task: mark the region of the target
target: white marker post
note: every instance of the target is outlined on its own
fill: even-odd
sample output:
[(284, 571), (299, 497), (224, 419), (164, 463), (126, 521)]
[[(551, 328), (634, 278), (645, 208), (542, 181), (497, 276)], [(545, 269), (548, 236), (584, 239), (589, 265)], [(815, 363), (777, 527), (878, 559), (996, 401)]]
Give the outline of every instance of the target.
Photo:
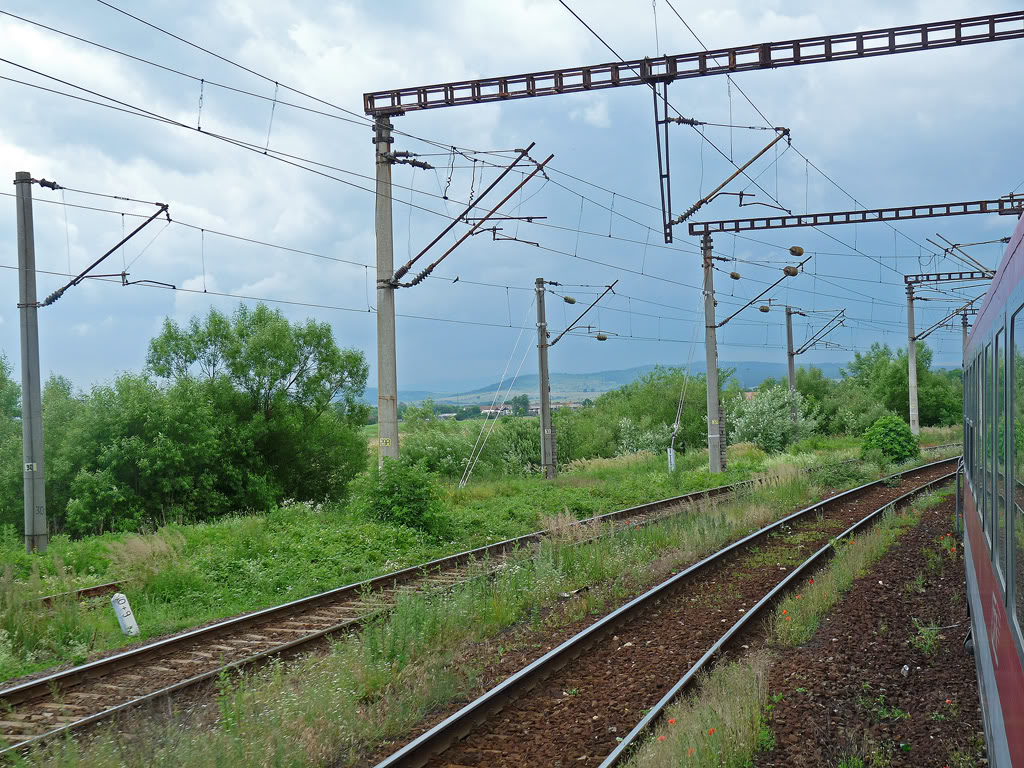
[(126, 596), (122, 593), (115, 593), (112, 598), (111, 601), (123, 633), (128, 636), (138, 636), (140, 631), (137, 623)]

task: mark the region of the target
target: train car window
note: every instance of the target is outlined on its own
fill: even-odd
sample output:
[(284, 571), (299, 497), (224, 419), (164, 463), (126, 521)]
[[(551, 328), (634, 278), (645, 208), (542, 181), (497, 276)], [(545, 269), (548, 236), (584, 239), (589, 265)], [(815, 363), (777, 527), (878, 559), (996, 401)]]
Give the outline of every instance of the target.
[(1013, 504), (1009, 506), (1012, 518), (1008, 539), (1012, 542), (1014, 555), (1011, 561), (1015, 564), (1015, 608), (1018, 630), (1024, 626), (1024, 309), (1018, 311), (1012, 323), (1012, 355), (1008, 355), (1011, 378), (1010, 404), (1009, 408), (1013, 426), (1012, 436), (1013, 456), (1012, 466), (1013, 490)]
[(976, 374), (977, 372), (976, 363), (972, 360), (970, 381), (971, 387), (970, 397), (968, 403), (971, 440), (971, 444), (967, 458), (970, 469), (971, 486), (972, 494), (976, 484), (976, 446), (977, 442), (976, 423)]
[(973, 484), (977, 484), (977, 383), (977, 365), (976, 360), (972, 362), (971, 385), (970, 410), (971, 436), (970, 460), (971, 466), (971, 479)]
[(1000, 330), (995, 337), (994, 362), (994, 387), (995, 391), (994, 412), (995, 464), (994, 471), (995, 477), (993, 531), (993, 557), (998, 575), (1005, 590), (1006, 558), (1006, 454), (1007, 446), (1006, 442), (1005, 339), (1004, 331)]
[(977, 494), (978, 486), (978, 358), (975, 357), (971, 369), (971, 484), (972, 493)]
[(983, 354), (981, 406), (982, 442), (981, 449), (982, 457), (982, 475), (981, 502), (979, 510), (983, 528), (989, 536), (989, 545), (991, 538), (990, 532), (991, 526), (991, 504), (990, 500), (992, 485), (992, 397), (991, 344), (985, 346)]

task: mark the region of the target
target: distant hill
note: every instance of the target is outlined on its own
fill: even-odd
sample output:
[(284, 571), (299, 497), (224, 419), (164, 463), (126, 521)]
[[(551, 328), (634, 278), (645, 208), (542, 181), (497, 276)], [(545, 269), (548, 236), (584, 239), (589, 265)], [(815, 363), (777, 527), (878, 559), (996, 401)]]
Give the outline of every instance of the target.
[[(588, 398), (593, 399), (603, 393), (626, 385), (654, 369), (654, 364), (630, 368), (577, 374), (565, 373), (551, 373), (552, 398), (557, 401), (581, 401)], [(503, 392), (512, 384), (508, 397), (524, 393), (536, 400), (538, 389), (538, 377), (535, 373), (518, 377), (513, 385), (510, 379), (466, 391), (445, 393), (422, 390), (399, 390), (399, 400), (403, 402), (417, 402), (430, 397), (437, 402), (467, 404), (489, 404), (499, 389)], [(786, 376), (785, 362), (724, 362), (720, 365), (724, 369), (734, 369), (734, 376), (743, 388), (756, 388), (766, 377), (779, 378)], [(816, 364), (828, 378), (839, 378), (841, 365), (833, 363)], [(364, 397), (365, 402), (376, 403), (377, 388), (367, 388)], [(705, 373), (704, 362), (694, 362), (690, 369), (693, 374), (698, 375)]]

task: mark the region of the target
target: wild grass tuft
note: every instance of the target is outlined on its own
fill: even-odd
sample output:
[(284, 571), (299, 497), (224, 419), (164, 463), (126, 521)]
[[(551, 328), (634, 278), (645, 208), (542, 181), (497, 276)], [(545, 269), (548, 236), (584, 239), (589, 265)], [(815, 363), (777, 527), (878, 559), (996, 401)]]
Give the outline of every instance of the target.
[(762, 715), (762, 709), (769, 706), (768, 676), (769, 658), (765, 652), (755, 652), (736, 662), (719, 665), (708, 675), (702, 676), (696, 683), (697, 693), (682, 701), (669, 706), (656, 730), (627, 763), (628, 768), (675, 768), (682, 765), (698, 768), (713, 768), (748, 765), (751, 756), (758, 748), (767, 749), (774, 743), (774, 735)]
[(904, 532), (917, 524), (922, 510), (938, 505), (952, 492), (948, 489), (934, 492), (918, 498), (907, 508), (899, 512), (890, 510), (868, 531), (834, 543), (835, 555), (827, 568), (813, 578), (813, 583), (805, 583), (778, 606), (773, 618), (775, 636), (784, 645), (798, 645), (806, 643), (818, 628), (821, 619), (842, 597), (850, 588), (854, 580), (868, 571)]
[[(336, 643), (328, 658), (306, 660), (287, 670), (279, 665), (221, 684), (217, 714), (166, 724), (164, 730), (142, 727), (133, 738), (140, 754), (157, 756), (151, 764), (205, 766), (232, 764), (283, 765), (326, 765), (341, 755), (338, 765), (356, 764), (385, 740), (399, 737), (428, 711), (451, 701), (472, 686), (477, 669), (462, 658), (465, 649), (521, 621), (558, 626), (607, 609), (610, 601), (620, 602), (643, 587), (657, 574), (684, 565), (791, 507), (780, 502), (800, 493), (776, 485), (766, 490), (767, 501), (752, 493), (733, 500), (708, 499), (674, 516), (641, 528), (626, 528), (582, 543), (572, 534), (546, 538), (536, 552), (522, 552), (486, 578), (473, 578), (445, 592), (402, 595), (390, 613), (377, 617), (354, 636)], [(112, 732), (93, 741), (87, 750), (70, 742), (36, 753), (29, 765), (121, 765), (120, 737)], [(740, 727), (724, 712), (720, 729), (727, 735)], [(570, 517), (564, 511), (553, 524), (565, 531)], [(590, 586), (567, 604), (562, 596)], [(565, 608), (545, 614), (543, 609), (559, 604)], [(481, 577), (489, 570), (488, 562), (479, 563)]]

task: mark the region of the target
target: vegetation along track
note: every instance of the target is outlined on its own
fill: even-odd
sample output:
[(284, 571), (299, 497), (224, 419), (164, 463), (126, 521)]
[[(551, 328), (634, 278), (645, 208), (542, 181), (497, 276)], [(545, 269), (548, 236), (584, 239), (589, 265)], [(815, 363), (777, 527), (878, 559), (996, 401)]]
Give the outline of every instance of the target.
[[(210, 681), (225, 671), (251, 665), (279, 655), (293, 653), (329, 635), (350, 630), (373, 615), (391, 606), (401, 592), (447, 588), (482, 571), (482, 564), (489, 570), (501, 567), (502, 560), (514, 552), (539, 542), (548, 532), (541, 531), (458, 554), (162, 639), (72, 668), (37, 677), (0, 690), (0, 755), (24, 748), (67, 731), (90, 725), (132, 708)], [(619, 523), (644, 525), (676, 512), (687, 504), (732, 492), (747, 483), (737, 483), (665, 499), (579, 521), (577, 525)], [(52, 597), (66, 599), (101, 594), (117, 583)]]
[[(225, 671), (255, 664), (275, 656), (296, 652), (329, 635), (348, 631), (371, 616), (389, 608), (401, 592), (450, 588), (454, 584), (481, 573), (482, 562), (490, 570), (501, 567), (502, 560), (516, 551), (539, 542), (547, 533), (539, 531), (270, 608), (227, 620), (147, 644), (91, 662), (0, 689), (0, 754), (22, 749), (65, 732), (91, 725), (124, 711), (211, 681)], [(729, 493), (747, 483), (739, 483), (665, 499), (579, 521), (578, 525), (626, 522), (633, 526), (651, 523), (689, 503)]]
[(749, 640), (755, 616), (779, 594), (796, 585), (808, 569), (829, 552), (832, 540), (865, 524), (888, 507), (950, 479), (958, 458), (936, 462), (838, 494), (778, 521), (696, 563), (575, 635), (380, 762), (376, 768), (441, 766), (615, 765), (627, 749), (694, 676), (727, 645)]

